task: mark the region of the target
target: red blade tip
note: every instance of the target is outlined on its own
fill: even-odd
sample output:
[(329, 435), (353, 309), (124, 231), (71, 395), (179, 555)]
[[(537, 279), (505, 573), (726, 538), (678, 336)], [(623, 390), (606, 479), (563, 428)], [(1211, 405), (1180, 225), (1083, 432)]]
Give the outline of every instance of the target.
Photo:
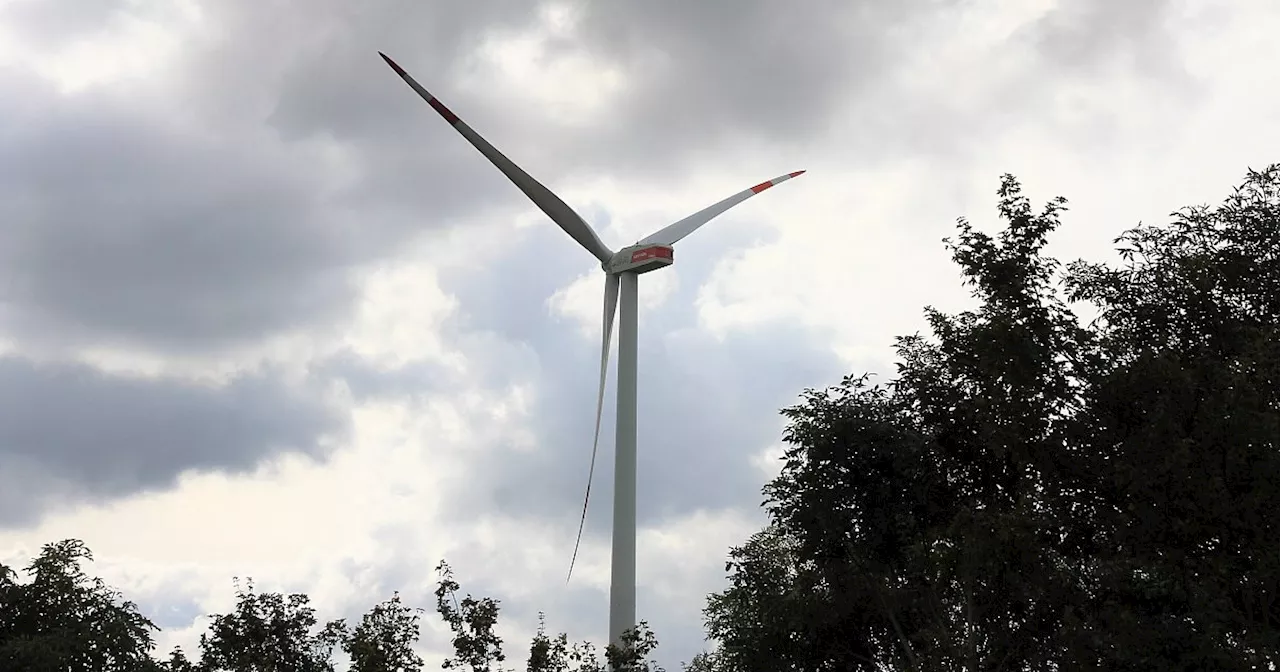
[(793, 178), (803, 174), (807, 171), (804, 170), (800, 170), (800, 171), (793, 172), (789, 174), (789, 177)]
[(390, 67), (400, 75), (403, 76), (407, 73), (389, 57), (382, 52), (378, 51), (379, 54)]

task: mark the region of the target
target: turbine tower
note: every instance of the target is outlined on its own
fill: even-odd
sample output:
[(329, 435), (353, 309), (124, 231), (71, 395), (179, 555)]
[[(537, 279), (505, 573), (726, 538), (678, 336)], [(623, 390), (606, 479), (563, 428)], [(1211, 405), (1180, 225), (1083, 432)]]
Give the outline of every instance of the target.
[(621, 633), (635, 626), (636, 484), (636, 412), (637, 392), (638, 276), (673, 264), (673, 245), (720, 214), (756, 194), (805, 172), (799, 170), (756, 185), (669, 225), (635, 243), (614, 252), (603, 243), (593, 229), (572, 208), (492, 146), (390, 58), (379, 51), (384, 61), (422, 98), (572, 238), (600, 261), (605, 275), (601, 361), (593, 445), (582, 518), (569, 571), (570, 577), (582, 534), (599, 439), (609, 351), (615, 312), (619, 319), (614, 501), (612, 539), (609, 634), (610, 643), (621, 646)]

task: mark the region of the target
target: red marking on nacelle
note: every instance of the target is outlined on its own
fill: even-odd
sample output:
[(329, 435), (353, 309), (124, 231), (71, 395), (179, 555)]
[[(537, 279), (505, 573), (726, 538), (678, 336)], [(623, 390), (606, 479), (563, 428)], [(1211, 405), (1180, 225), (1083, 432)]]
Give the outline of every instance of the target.
[(669, 259), (673, 259), (673, 252), (672, 248), (661, 246), (655, 246), (637, 250), (632, 253), (631, 262), (634, 263), (654, 258)]

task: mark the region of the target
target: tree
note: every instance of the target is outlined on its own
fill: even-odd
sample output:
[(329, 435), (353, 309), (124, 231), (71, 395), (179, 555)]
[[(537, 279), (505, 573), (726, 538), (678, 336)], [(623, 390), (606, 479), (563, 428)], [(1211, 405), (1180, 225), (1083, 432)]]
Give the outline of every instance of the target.
[[(996, 238), (977, 231), (961, 219), (957, 241), (946, 241), (981, 307), (954, 316), (926, 309), (932, 335), (899, 338), (897, 377), (874, 387), (863, 377), (849, 377), (833, 389), (805, 392), (799, 405), (785, 410), (787, 449), (782, 474), (764, 489), (772, 525), (731, 554), (729, 588), (707, 601), (707, 627), (721, 648), (697, 662), (724, 670), (989, 669), (1259, 669), (1280, 659), (1280, 547), (1271, 540), (1280, 525), (1280, 344), (1280, 166), (1254, 172), (1222, 207), (1184, 209), (1168, 227), (1138, 227), (1121, 238), (1124, 268), (1076, 262), (1055, 282), (1061, 267), (1042, 250), (1066, 205), (1061, 198), (1035, 213), (1014, 178), (1005, 175), (999, 193), (999, 214), (1007, 226)], [(1092, 305), (1101, 317), (1082, 326), (1059, 294)]]
[(214, 616), (208, 633), (200, 635), (201, 660), (199, 668), (202, 672), (330, 672), (334, 670), (331, 651), (347, 636), (343, 621), (332, 621), (318, 631), (313, 631), (318, 622), (305, 594), (255, 593), (251, 581), (246, 588), (236, 587), (237, 605), (234, 613)]
[[(444, 669), (469, 668), (474, 672), (500, 672), (505, 656), (502, 650), (502, 641), (494, 631), (500, 610), (500, 602), (491, 598), (474, 599), (469, 593), (459, 601), (458, 594), (460, 588), (449, 565), (442, 561), (437, 567), (439, 580), (436, 592), (438, 612), (454, 634), (452, 642), (456, 657), (444, 661)], [(569, 647), (567, 635), (562, 633), (553, 638), (547, 635), (544, 616), (540, 613), (540, 625), (531, 644), (526, 669), (530, 672), (615, 672), (665, 672), (648, 657), (657, 647), (658, 641), (646, 623), (642, 622), (622, 634), (623, 646), (608, 645), (605, 649), (606, 667), (601, 666), (595, 647), (587, 641)]]
[(171, 652), (169, 659), (161, 664), (161, 669), (165, 672), (203, 672), (202, 667), (198, 664), (189, 660), (179, 646), (175, 647)]
[(1280, 165), (1252, 172), (1221, 206), (1185, 208), (1168, 227), (1135, 228), (1120, 239), (1123, 268), (1077, 263), (1067, 281), (1072, 296), (1102, 306), (1100, 337), (1112, 361), (1089, 390), (1090, 423), (1081, 426), (1076, 442), (1090, 459), (1084, 461), (1108, 543), (1097, 556), (1095, 599), (1119, 608), (1102, 610), (1089, 632), (1094, 646), (1113, 652), (1128, 669), (1147, 668), (1153, 663), (1172, 669), (1263, 669), (1280, 664), (1280, 552), (1273, 538), (1280, 524), (1280, 266)]
[(342, 641), (343, 650), (350, 656), (351, 664), (348, 672), (417, 672), (423, 669), (423, 661), (412, 648), (419, 638), (420, 630), (418, 623), (420, 610), (409, 608), (402, 603), (397, 592), (391, 599), (377, 605), (362, 617), (361, 623)]
[[(252, 582), (236, 583), (237, 605), (230, 614), (214, 614), (208, 631), (200, 636), (200, 659), (192, 660), (178, 647), (163, 662), (152, 659), (154, 623), (139, 614), (137, 606), (83, 571), (80, 562), (93, 559), (88, 549), (77, 539), (46, 545), (26, 569), (32, 580), (22, 584), (14, 570), (0, 563), (0, 672), (334, 672), (333, 650), (338, 646), (349, 656), (349, 672), (420, 672), (425, 664), (416, 651), (421, 610), (404, 605), (398, 593), (367, 611), (353, 629), (340, 619), (319, 626), (308, 595), (255, 592)], [(469, 668), (474, 672), (505, 672), (501, 638), (495, 634), (500, 602), (491, 598), (458, 597), (459, 586), (446, 562), (438, 566), (437, 610), (454, 634), (455, 657), (445, 660), (445, 669)], [(531, 672), (605, 672), (594, 647), (586, 641), (569, 646), (566, 634), (548, 637), (544, 620), (531, 644), (527, 668)], [(624, 634), (624, 648), (606, 647), (604, 657), (609, 669), (618, 672), (663, 672), (649, 657), (658, 644), (655, 637), (644, 622)]]
[(81, 566), (82, 561), (92, 561), (92, 554), (79, 540), (68, 540), (46, 545), (25, 569), (30, 581), (20, 584), (16, 571), (0, 563), (0, 670), (32, 672), (156, 672), (159, 668), (149, 655), (154, 643), (152, 632), (158, 628), (139, 613), (136, 605), (105, 585), (100, 578), (88, 578)]
[(795, 538), (777, 525), (770, 525), (748, 539), (744, 545), (731, 551), (725, 570), (730, 573), (731, 589), (708, 597), (707, 635), (720, 643), (719, 650), (692, 660), (689, 668), (707, 670), (769, 670), (808, 667), (807, 643), (795, 634), (814, 622), (818, 612), (811, 607), (817, 606), (800, 588), (797, 575), (800, 565)]
[(552, 639), (546, 634), (544, 617), (540, 614), (540, 626), (531, 644), (527, 667), (528, 672), (604, 672), (609, 669), (618, 672), (663, 672), (663, 668), (648, 658), (657, 645), (656, 638), (645, 622), (623, 633), (623, 647), (608, 645), (605, 651), (606, 666), (601, 665), (595, 647), (589, 642), (581, 642), (569, 647), (566, 634), (562, 633)]
[(460, 586), (453, 577), (452, 568), (442, 560), (436, 569), (440, 577), (436, 593), (438, 612), (454, 634), (452, 642), (457, 658), (446, 659), (443, 666), (446, 670), (468, 666), (474, 672), (490, 672), (494, 666), (505, 660), (505, 655), (502, 650), (502, 640), (494, 632), (499, 611), (499, 602), (490, 598), (474, 599), (469, 593), (459, 602), (457, 595)]

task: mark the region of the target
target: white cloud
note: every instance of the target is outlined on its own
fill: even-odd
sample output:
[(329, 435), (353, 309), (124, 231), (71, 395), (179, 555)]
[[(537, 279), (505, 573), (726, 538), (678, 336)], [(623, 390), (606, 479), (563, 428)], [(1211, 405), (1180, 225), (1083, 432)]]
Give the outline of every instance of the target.
[[(166, 64), (172, 62), (185, 41), (200, 27), (201, 9), (194, 1), (183, 0), (169, 3), (130, 3), (129, 7), (110, 11), (105, 22), (88, 36), (67, 44), (31, 43), (21, 34), (0, 28), (0, 64), (19, 64), (55, 82), (63, 93), (74, 93), (90, 87), (103, 87), (129, 80), (142, 80), (166, 73)], [(25, 9), (38, 13), (42, 9), (34, 6), (41, 0), (11, 0), (5, 9), (20, 15)]]
[(751, 462), (762, 474), (767, 479), (773, 479), (781, 473), (782, 465), (782, 461), (785, 455), (785, 444), (778, 443), (769, 446), (752, 457)]
[(580, 7), (573, 3), (562, 2), (542, 4), (537, 27), (491, 34), (477, 48), (473, 75), (464, 81), (471, 83), (475, 93), (484, 96), (497, 104), (504, 103), (511, 106), (536, 106), (550, 119), (569, 126), (580, 126), (592, 123), (608, 110), (627, 84), (620, 67), (607, 62), (581, 48), (564, 49), (565, 43), (573, 44), (581, 17)]
[(578, 330), (585, 337), (599, 338), (603, 327), (603, 311), (602, 307), (603, 297), (604, 274), (600, 272), (592, 272), (580, 276), (567, 286), (560, 289), (547, 300), (547, 306), (553, 314), (567, 318), (577, 323)]
[(723, 576), (723, 561), (729, 547), (741, 544), (749, 535), (760, 528), (764, 517), (756, 511), (697, 511), (673, 521), (660, 529), (645, 529), (640, 532), (637, 540), (639, 589), (644, 591), (645, 600), (638, 600), (638, 610), (646, 606), (651, 610), (660, 605), (667, 607), (678, 606), (681, 613), (697, 613), (704, 605), (708, 588), (714, 586)]
[(370, 273), (352, 326), (346, 340), (355, 352), (380, 366), (394, 368), (423, 359), (446, 359), (450, 357), (438, 334), (441, 321), (447, 318), (455, 307), (454, 301), (439, 288), (434, 269), (426, 265), (403, 262), (397, 265), (378, 268)]
[[(605, 280), (603, 272), (593, 272), (580, 276), (567, 286), (556, 291), (546, 302), (552, 314), (566, 318), (577, 323), (579, 334), (594, 341), (599, 339), (603, 325), (603, 296)], [(672, 266), (640, 276), (638, 287), (638, 308), (643, 322), (645, 314), (661, 310), (663, 304), (679, 289), (679, 276), (676, 268)], [(615, 334), (617, 329), (617, 317), (615, 313)]]

